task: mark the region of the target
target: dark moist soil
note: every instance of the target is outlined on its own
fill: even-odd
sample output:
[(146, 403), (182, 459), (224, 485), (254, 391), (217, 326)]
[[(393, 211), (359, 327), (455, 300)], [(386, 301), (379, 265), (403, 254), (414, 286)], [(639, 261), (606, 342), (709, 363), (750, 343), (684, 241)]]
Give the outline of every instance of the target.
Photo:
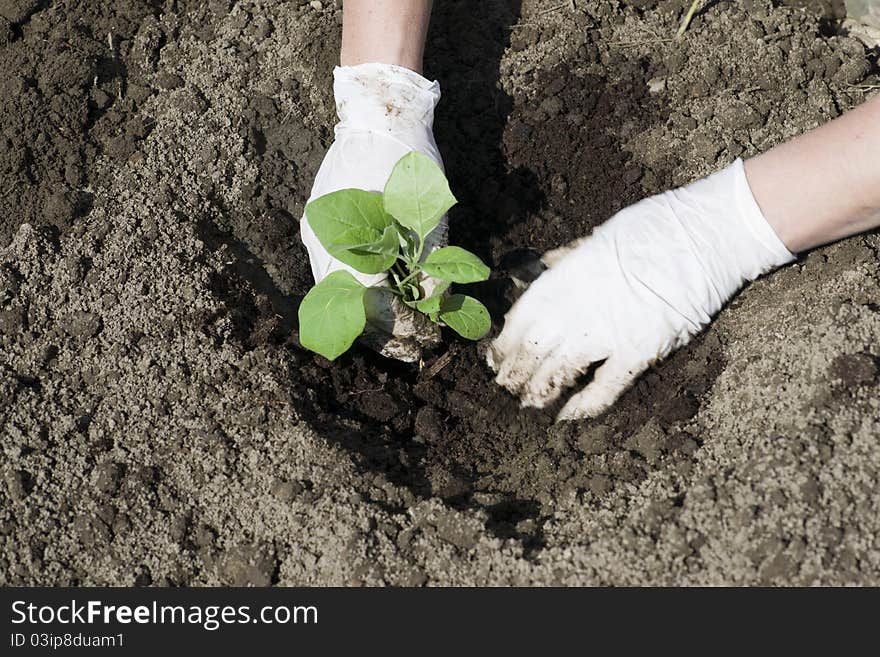
[[(62, 235), (91, 209), (90, 177), (99, 154), (123, 162), (150, 131), (150, 121), (136, 114), (139, 107), (154, 91), (143, 83), (134, 55), (123, 60), (117, 46), (145, 27), (145, 21), (159, 11), (160, 2), (138, 1), (115, 3), (110, 8), (96, 2), (60, 2), (53, 11), (44, 11), (50, 3), (44, 0), (6, 0), (0, 4), (0, 68), (3, 72), (0, 111), (0, 174), (4, 180), (0, 202), (0, 243), (6, 244), (20, 223), (51, 227)], [(147, 52), (136, 54), (156, 60), (164, 38), (157, 33)]]
[[(488, 2), (475, 18), (472, 2), (446, 2), (436, 8), (427, 50), (426, 74), (441, 79), (444, 94), (436, 120), (436, 133), (459, 205), (450, 213), (451, 241), (478, 253), (496, 269), (492, 282), (471, 288), (490, 308), (497, 328), (516, 293), (503, 268), (509, 257), (523, 250), (541, 252), (579, 237), (626, 205), (685, 181), (676, 178), (681, 153), (658, 153), (652, 168), (636, 165), (615, 135), (631, 135), (667, 122), (672, 130), (693, 130), (697, 119), (671, 113), (663, 99), (649, 92), (648, 80), (694, 67), (694, 88), (674, 90), (685, 95), (710, 96), (737, 84), (739, 72), (722, 48), (695, 63), (691, 56), (612, 58), (600, 31), (588, 29), (616, 16), (606, 4), (593, 16), (578, 14), (583, 42), (574, 59), (526, 73), (523, 83), (541, 94), (512, 98), (499, 87), (500, 60), (506, 49), (523, 50), (543, 36), (532, 29), (511, 30), (521, 12), (517, 2)], [(521, 409), (516, 400), (496, 386), (483, 362), (484, 345), (463, 344), (448, 333), (443, 347), (427, 357), (423, 367), (396, 364), (357, 349), (332, 364), (304, 352), (294, 389), (313, 425), (355, 454), (364, 468), (382, 472), (420, 497), (437, 497), (457, 507), (475, 506), (486, 510), (499, 537), (519, 536), (530, 549), (541, 545), (541, 525), (559, 499), (572, 491), (602, 496), (620, 482), (636, 482), (661, 461), (686, 470), (699, 442), (681, 427), (698, 411), (701, 398), (725, 364), (712, 330), (646, 375), (606, 416), (591, 422), (554, 426), (552, 419), (559, 406), (543, 411)], [(309, 189), (302, 184), (315, 172), (327, 144), (294, 124), (285, 124), (272, 100), (259, 97), (253, 101), (252, 154), (260, 165), (261, 179), (252, 204), (259, 223), (234, 227), (231, 234), (282, 274), (294, 299), (299, 300), (313, 282), (298, 246), (285, 238)], [(253, 341), (282, 340), (291, 319), (278, 320), (279, 307), (265, 304), (238, 315)], [(711, 117), (720, 129), (738, 130), (747, 142), (747, 129), (765, 124), (772, 111), (767, 98), (741, 116)], [(700, 156), (740, 156), (747, 146), (736, 143)], [(758, 24), (762, 39), (775, 36), (773, 19)], [(337, 46), (332, 36), (323, 56), (331, 63)], [(651, 422), (650, 438), (633, 438)], [(236, 296), (230, 307), (242, 309), (244, 299)]]
[[(660, 466), (688, 474), (702, 442), (687, 426), (725, 365), (719, 334), (712, 328), (643, 377), (599, 420), (553, 425), (555, 409), (527, 410), (494, 383), (483, 359), (486, 341), (470, 344), (449, 335), (421, 366), (395, 363), (358, 346), (333, 364), (298, 347), (295, 308), (313, 282), (296, 227), (314, 175), (332, 138), (331, 74), (339, 46), (339, 10), (313, 14), (306, 3), (298, 3), (305, 36), (292, 37), (298, 73), (277, 81), (273, 94), (251, 94), (232, 122), (243, 152), (226, 152), (219, 141), (198, 154), (208, 162), (239, 158), (258, 172), (239, 192), (245, 212), (228, 200), (237, 172), (214, 180), (187, 178), (158, 189), (131, 238), (139, 246), (161, 238), (148, 212), (174, 217), (186, 237), (193, 233), (205, 244), (181, 277), (222, 253), (223, 265), (211, 270), (208, 284), (222, 311), (166, 318), (168, 339), (188, 332), (213, 339), (217, 351), (231, 344), (255, 369), (285, 381), (284, 399), (319, 435), (348, 452), (364, 479), (351, 493), (390, 513), (407, 513), (422, 500), (437, 498), (453, 509), (486, 512), (486, 529), (497, 537), (516, 539), (530, 558), (543, 548), (545, 523), (561, 500), (574, 494), (586, 504), (596, 504), (620, 486), (641, 481)], [(700, 12), (691, 27), (698, 36), (673, 48), (661, 38), (651, 48), (629, 47), (648, 38), (638, 25), (674, 24), (686, 2), (589, 3), (562, 24), (547, 24), (513, 0), (437, 2), (427, 49), (426, 75), (440, 79), (444, 93), (434, 129), (459, 203), (450, 216), (451, 240), (479, 254), (494, 267), (493, 279), (471, 290), (491, 308), (496, 332), (516, 293), (507, 271), (522, 251), (542, 252), (581, 236), (626, 205), (770, 147), (788, 134), (779, 127), (794, 119), (793, 135), (837, 115), (855, 98), (831, 92), (870, 78), (874, 62), (853, 39), (827, 38), (838, 9), (822, 6), (822, 21), (811, 14), (776, 13), (759, 1)], [(35, 227), (45, 253), (57, 253), (65, 240), (79, 239), (100, 245), (113, 226), (86, 229), (100, 173), (144, 160), (138, 145), (150, 136), (154, 120), (142, 107), (164, 93), (184, 116), (205, 113), (209, 95), (175, 74), (189, 63), (164, 55), (176, 41), (230, 39), (232, 55), (260, 76), (264, 64), (252, 45), (276, 31), (259, 7), (237, 13), (239, 40), (217, 31), (235, 4), (227, 1), (82, 3), (0, 0), (0, 177), (0, 246), (8, 243), (25, 222)], [(95, 466), (92, 478), (101, 502), (93, 515), (77, 514), (75, 532), (87, 552), (143, 530), (138, 519), (115, 509), (120, 500), (143, 502), (174, 524), (170, 535), (199, 566), (163, 576), (162, 583), (205, 582), (207, 570), (226, 582), (267, 584), (277, 581), (283, 536), (270, 545), (250, 545), (251, 537), (221, 536), (225, 528), (196, 519), (197, 511), (176, 514), (198, 495), (166, 484), (160, 466), (122, 461)], [(55, 328), (29, 323), (34, 313), (13, 299), (28, 273), (10, 267), (0, 271), (0, 330), (20, 350)], [(234, 473), (245, 467), (235, 459), (249, 447), (230, 438), (221, 416), (180, 434), (178, 446), (161, 458), (197, 459), (183, 448), (192, 430)], [(7, 409), (50, 393), (53, 375), (37, 368), (42, 379), (9, 369), (9, 390), (0, 388)], [(110, 298), (99, 312), (76, 312), (65, 321), (64, 334), (87, 343), (115, 321)], [(6, 496), (21, 503), (49, 477), (15, 464), (8, 471)], [(841, 378), (861, 387), (876, 374), (871, 355), (834, 364)], [(273, 482), (273, 495), (286, 499), (319, 499), (309, 479)], [(69, 262), (71, 285), (90, 286), (89, 258)], [(107, 385), (83, 371), (77, 385), (99, 404)], [(140, 332), (112, 349), (161, 349)], [(98, 440), (79, 447), (90, 463), (113, 444)], [(91, 410), (72, 418), (74, 433), (90, 436)], [(31, 563), (41, 563), (46, 544), (30, 537)], [(9, 518), (0, 527), (4, 536), (28, 533)], [(150, 567), (140, 564), (135, 583), (151, 584)], [(170, 161), (164, 167), (188, 173), (193, 164)], [(119, 277), (141, 280), (121, 259)], [(369, 484), (387, 478), (405, 494)], [(296, 112), (284, 112), (280, 98), (294, 98)], [(227, 378), (227, 366), (212, 363), (218, 381)], [(57, 348), (43, 353), (45, 369), (57, 355)], [(198, 417), (202, 401), (194, 396), (189, 409)], [(646, 145), (633, 137), (645, 133), (658, 136)], [(778, 44), (758, 57), (755, 44)], [(624, 41), (614, 35), (634, 21)], [(23, 462), (40, 443), (15, 457)], [(239, 546), (219, 553), (221, 541)], [(180, 408), (180, 398), (162, 402)]]
[[(573, 490), (602, 495), (620, 481), (635, 482), (660, 460), (687, 461), (699, 444), (680, 427), (699, 409), (699, 395), (709, 388), (724, 364), (711, 333), (643, 378), (610, 414), (584, 428), (552, 424), (556, 407), (542, 411), (520, 409), (518, 401), (494, 384), (483, 359), (484, 345), (466, 344), (447, 333), (445, 344), (420, 367), (394, 363), (358, 348), (331, 364), (320, 357), (302, 352), (293, 394), (301, 396), (306, 417), (325, 434), (356, 454), (364, 468), (387, 474), (393, 482), (409, 487), (417, 497), (437, 497), (457, 507), (476, 506), (488, 512), (498, 536), (523, 538), (528, 547), (540, 547), (542, 523), (560, 497)], [(636, 59), (615, 62), (604, 76), (574, 73), (570, 62), (535, 72), (530, 85), (544, 90), (540, 98), (511, 98), (498, 88), (500, 61), (518, 14), (516, 3), (495, 3), (485, 20), (475, 20), (471, 3), (453, 2), (438, 5), (428, 46), (427, 73), (442, 79), (444, 93), (435, 128), (460, 205), (451, 212), (451, 240), (481, 255), (498, 271), (491, 282), (473, 287), (473, 293), (487, 303), (498, 326), (516, 293), (503, 268), (506, 256), (528, 249), (541, 252), (581, 236), (621, 207), (672, 184), (666, 168), (646, 171), (632, 166), (613, 133), (626, 122), (634, 133), (668, 119), (660, 102), (649, 95), (646, 83), (656, 72), (650, 63)], [(252, 203), (260, 223), (231, 227), (231, 236), (281, 272), (298, 301), (313, 283), (298, 244), (285, 238), (308, 189), (301, 184), (317, 169), (324, 150), (307, 131), (278, 123), (282, 118), (271, 99), (258, 98), (253, 101), (252, 154), (260, 164), (261, 179)], [(230, 302), (243, 325), (242, 336), (255, 342), (283, 340), (289, 322), (277, 318), (271, 304), (247, 306), (245, 293)], [(635, 445), (631, 438), (653, 417), (658, 430), (649, 445)], [(584, 43), (584, 58), (598, 57), (598, 35)], [(280, 293), (270, 286), (266, 292), (277, 299)]]

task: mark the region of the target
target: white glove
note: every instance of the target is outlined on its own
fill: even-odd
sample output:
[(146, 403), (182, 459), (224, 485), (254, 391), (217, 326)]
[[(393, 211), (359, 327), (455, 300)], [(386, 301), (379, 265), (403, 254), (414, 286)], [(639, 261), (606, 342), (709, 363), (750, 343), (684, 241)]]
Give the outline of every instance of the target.
[(549, 267), (518, 300), (507, 315), (504, 328), (487, 352), (488, 363), (497, 373), (496, 382), (521, 397), (523, 406), (544, 407), (555, 399), (594, 363), (602, 362), (591, 382), (564, 405), (557, 418), (561, 420), (596, 416), (609, 407), (640, 373), (697, 334), (743, 284), (794, 259), (765, 219), (750, 190), (741, 159), (724, 170), (685, 187), (643, 200), (621, 211), (582, 240), (546, 254), (542, 260)]
[[(410, 70), (394, 65), (369, 63), (355, 66), (336, 67), (334, 71), (334, 92), (339, 123), (335, 126), (335, 140), (325, 157), (315, 179), (309, 201), (334, 191), (351, 188), (381, 192), (396, 162), (413, 149), (429, 156), (442, 168), (442, 162), (432, 134), (434, 108), (441, 97), (439, 85)], [(370, 291), (365, 298), (368, 326), (364, 339), (384, 355), (406, 361), (418, 360), (421, 346), (433, 345), (439, 341), (439, 328), (425, 317), (412, 311), (391, 294)], [(314, 278), (317, 283), (333, 271), (346, 269), (365, 285), (382, 285), (387, 276), (363, 274), (335, 259), (324, 249), (303, 215), (300, 224), (301, 238), (307, 249)], [(423, 257), (446, 242), (447, 222), (445, 217), (427, 239)]]

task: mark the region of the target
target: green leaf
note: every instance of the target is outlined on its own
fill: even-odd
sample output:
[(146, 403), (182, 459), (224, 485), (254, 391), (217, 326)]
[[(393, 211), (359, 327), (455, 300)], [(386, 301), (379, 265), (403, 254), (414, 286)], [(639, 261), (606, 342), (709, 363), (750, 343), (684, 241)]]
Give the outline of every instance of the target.
[(333, 245), (330, 252), (345, 251), (351, 251), (359, 255), (396, 255), (399, 249), (399, 238), (396, 231), (392, 226), (385, 229), (380, 240), (370, 243), (338, 245)]
[(454, 246), (446, 246), (430, 253), (422, 265), (422, 270), (430, 276), (458, 283), (470, 283), (487, 280), (490, 274), (490, 269), (475, 255), (464, 249)]
[(416, 309), (427, 315), (431, 315), (440, 311), (442, 300), (442, 296), (433, 295), (432, 297), (415, 302)]
[(392, 226), (388, 226), (378, 241), (364, 244), (348, 245), (336, 245), (328, 249), (328, 253), (345, 263), (347, 258), (357, 257), (361, 262), (355, 268), (363, 273), (372, 274), (382, 273), (390, 268), (397, 259), (400, 247), (397, 230)]
[(412, 228), (422, 241), (438, 224), (443, 215), (457, 202), (451, 192), (445, 176), (442, 171), (432, 159), (416, 151), (412, 151), (400, 159), (395, 166), (384, 188), (384, 209), (405, 227)]
[(417, 251), (415, 234), (412, 230), (403, 226), (397, 221), (393, 219), (394, 225), (398, 232), (401, 250), (406, 259), (414, 259)]
[(415, 306), (417, 310), (430, 316), (440, 312), (441, 305), (444, 295), (450, 284), (448, 281), (441, 281), (437, 286), (430, 297), (419, 301), (415, 302)]
[(393, 258), (392, 262), (386, 268), (390, 267), (393, 261), (397, 259), (400, 251), (400, 242), (398, 230), (394, 225), (389, 225), (383, 232), (379, 245), (382, 255), (389, 256)]
[(393, 262), (389, 263), (389, 255), (371, 253), (360, 247), (382, 243), (387, 239), (386, 229), (394, 224), (391, 216), (385, 211), (381, 194), (355, 189), (345, 189), (322, 196), (307, 204), (305, 211), (307, 220), (319, 241), (329, 253), (342, 262), (363, 273), (374, 274), (384, 272)]
[(415, 302), (416, 309), (425, 314), (430, 315), (434, 313), (439, 313), (442, 301), (442, 296), (432, 295), (431, 297)]
[(422, 292), (417, 282), (411, 281), (404, 284), (403, 292), (411, 299), (416, 300), (421, 296)]
[(463, 337), (473, 340), (478, 340), (488, 333), (491, 327), (491, 319), (488, 311), (482, 303), (466, 295), (456, 294), (445, 298), (441, 304), (439, 316), (441, 320)]
[(333, 360), (349, 349), (356, 338), (363, 332), (366, 321), (363, 299), (366, 288), (362, 285), (347, 271), (341, 270), (330, 274), (310, 290), (301, 303), (299, 309), (300, 343), (308, 349), (320, 354), (329, 360)]

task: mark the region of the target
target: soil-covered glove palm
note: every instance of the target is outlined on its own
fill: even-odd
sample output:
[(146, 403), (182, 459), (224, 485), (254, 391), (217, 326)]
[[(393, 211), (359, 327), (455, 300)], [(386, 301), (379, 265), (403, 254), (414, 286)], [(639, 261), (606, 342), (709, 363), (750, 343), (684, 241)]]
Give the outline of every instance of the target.
[(794, 258), (764, 218), (748, 186), (742, 162), (738, 160), (723, 171), (685, 187), (640, 201), (621, 211), (587, 237), (543, 256), (548, 268), (518, 300), (507, 316), (504, 329), (487, 352), (488, 363), (497, 373), (496, 381), (521, 398), (524, 406), (543, 407), (551, 403), (593, 364), (601, 363), (588, 386), (571, 397), (557, 416), (561, 420), (596, 416), (609, 407), (640, 373), (675, 349), (687, 343), (744, 283)]
[[(335, 191), (353, 188), (381, 193), (394, 166), (401, 157), (414, 150), (431, 157), (442, 168), (442, 162), (432, 134), (434, 109), (440, 97), (439, 85), (405, 68), (382, 64), (363, 64), (357, 66), (337, 67), (334, 72), (334, 92), (339, 122), (335, 129), (335, 140), (325, 157), (314, 182), (309, 201)], [(379, 289), (369, 289), (364, 300), (368, 324), (362, 339), (382, 354), (397, 359), (411, 362), (419, 359), (422, 347), (436, 345), (439, 341), (439, 328), (426, 317), (407, 307), (396, 297)], [(320, 243), (304, 216), (300, 223), (302, 240), (307, 249), (315, 282), (319, 282), (332, 272), (345, 269), (366, 286), (382, 285), (387, 275), (371, 275), (360, 273), (331, 256)], [(440, 224), (427, 238), (423, 258), (446, 243), (447, 225), (445, 216)], [(428, 294), (433, 289), (435, 281), (428, 279), (421, 282)]]

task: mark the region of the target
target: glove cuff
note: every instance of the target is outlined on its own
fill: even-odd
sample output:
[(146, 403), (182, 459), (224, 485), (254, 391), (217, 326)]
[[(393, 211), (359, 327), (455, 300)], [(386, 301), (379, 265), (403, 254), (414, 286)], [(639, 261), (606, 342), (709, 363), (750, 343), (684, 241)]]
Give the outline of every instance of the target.
[(439, 82), (429, 80), (411, 70), (396, 65), (376, 63), (367, 63), (354, 66), (339, 66), (334, 69), (334, 94), (340, 122), (336, 129), (351, 129), (398, 134), (424, 130), (431, 131), (433, 126), (434, 109), (441, 98)]
[(756, 201), (747, 180), (742, 160), (738, 158), (734, 163), (712, 175), (666, 194), (669, 203), (687, 233), (696, 255), (715, 287), (714, 301), (708, 306), (713, 314), (725, 300), (744, 284), (773, 269), (792, 261), (795, 257), (788, 250), (765, 218)]
[(738, 157), (735, 162), (728, 167), (732, 179), (733, 193), (744, 226), (752, 237), (755, 243), (761, 245), (762, 249), (756, 249), (756, 259), (749, 273), (755, 278), (761, 274), (793, 261), (796, 256), (790, 252), (763, 214), (753, 194), (746, 175), (743, 160)]

